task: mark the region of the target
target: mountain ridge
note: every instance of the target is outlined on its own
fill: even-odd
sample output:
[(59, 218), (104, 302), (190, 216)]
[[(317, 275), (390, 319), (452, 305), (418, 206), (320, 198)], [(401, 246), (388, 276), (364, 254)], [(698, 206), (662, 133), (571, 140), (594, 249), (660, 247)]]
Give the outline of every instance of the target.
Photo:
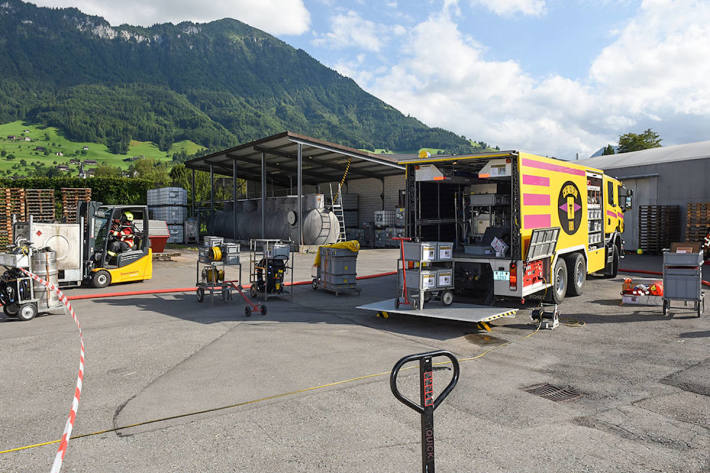
[(0, 3), (0, 68), (5, 72), (0, 79), (1, 122), (24, 120), (61, 129), (70, 139), (106, 143), (113, 152), (125, 152), (130, 140), (153, 141), (164, 151), (175, 141), (190, 140), (209, 148), (225, 147), (288, 130), (362, 149), (417, 149), (423, 147), (440, 148), (452, 152), (468, 152), (475, 149), (467, 139), (440, 128), (430, 128), (361, 89), (354, 81), (324, 66), (301, 49), (296, 49), (281, 40), (230, 17), (207, 23), (182, 22), (157, 24), (150, 27), (126, 25), (112, 26), (102, 17), (86, 15), (75, 8), (44, 8), (18, 0), (5, 0)]

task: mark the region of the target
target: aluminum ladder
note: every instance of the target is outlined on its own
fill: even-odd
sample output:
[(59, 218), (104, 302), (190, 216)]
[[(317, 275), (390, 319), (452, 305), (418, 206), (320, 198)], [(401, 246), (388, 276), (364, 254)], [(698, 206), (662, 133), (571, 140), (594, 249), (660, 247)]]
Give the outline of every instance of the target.
[[(344, 212), (342, 202), (342, 187), (339, 183), (337, 193), (334, 200), (332, 192), (332, 186), (330, 186), (331, 202), (331, 211), (335, 214), (340, 227), (337, 242), (347, 241), (344, 217)], [(330, 227), (330, 223), (328, 226)]]

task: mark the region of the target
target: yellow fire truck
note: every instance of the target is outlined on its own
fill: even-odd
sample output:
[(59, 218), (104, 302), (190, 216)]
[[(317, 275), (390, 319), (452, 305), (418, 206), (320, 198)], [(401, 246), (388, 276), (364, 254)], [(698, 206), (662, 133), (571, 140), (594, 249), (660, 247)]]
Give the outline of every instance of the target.
[(587, 274), (600, 273), (615, 278), (622, 253), (623, 211), (631, 207), (631, 193), (626, 191), (618, 180), (605, 175), (603, 171), (561, 160), (515, 151), (439, 157), (425, 156), (402, 163), (406, 166), (406, 235), (418, 241), (454, 242), (455, 282), (456, 292), (492, 303), (496, 296), (523, 298), (544, 291), (551, 300), (559, 304), (566, 295), (581, 295)]

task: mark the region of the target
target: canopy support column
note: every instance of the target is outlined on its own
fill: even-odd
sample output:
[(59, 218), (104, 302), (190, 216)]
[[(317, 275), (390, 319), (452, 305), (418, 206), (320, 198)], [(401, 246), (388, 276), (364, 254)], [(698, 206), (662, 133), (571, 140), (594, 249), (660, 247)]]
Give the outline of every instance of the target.
[(266, 173), (265, 154), (263, 151), (261, 154), (261, 212), (261, 238), (265, 240), (265, 207), (267, 187), (266, 180)]
[(297, 200), (298, 210), (299, 249), (299, 252), (302, 245), (303, 247), (303, 204), (302, 200), (303, 196), (302, 161), (302, 144), (298, 142), (297, 155), (297, 190), (298, 196)]
[(211, 210), (214, 210), (215, 206), (215, 202), (214, 183), (214, 170), (212, 165), (209, 166), (210, 176), (210, 206)]
[(237, 203), (237, 161), (238, 160), (234, 159), (232, 168), (233, 174), (232, 178), (233, 192), (233, 237), (236, 242), (238, 238), (238, 226)]

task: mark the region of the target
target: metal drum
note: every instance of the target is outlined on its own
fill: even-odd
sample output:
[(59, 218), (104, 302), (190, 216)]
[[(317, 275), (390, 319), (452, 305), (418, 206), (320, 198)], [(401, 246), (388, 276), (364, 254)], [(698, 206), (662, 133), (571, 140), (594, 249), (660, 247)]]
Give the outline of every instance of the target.
[[(57, 253), (52, 250), (42, 250), (32, 254), (31, 261), (31, 266), (32, 270), (36, 275), (58, 287)], [(40, 311), (44, 309), (56, 307), (60, 305), (56, 292), (48, 290), (45, 286), (38, 282), (33, 281), (35, 297), (38, 301), (38, 308)]]

